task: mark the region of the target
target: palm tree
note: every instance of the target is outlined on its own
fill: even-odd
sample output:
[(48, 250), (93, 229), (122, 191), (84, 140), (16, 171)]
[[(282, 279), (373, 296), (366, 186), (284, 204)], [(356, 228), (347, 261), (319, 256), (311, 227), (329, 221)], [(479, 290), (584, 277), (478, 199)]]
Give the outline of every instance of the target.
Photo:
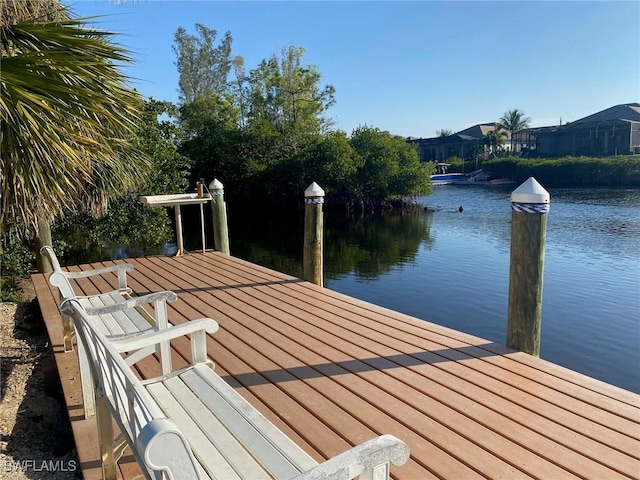
[(497, 124), (497, 128), (509, 132), (509, 134), (511, 145), (511, 150), (513, 153), (513, 133), (528, 127), (531, 121), (529, 117), (525, 116), (524, 112), (516, 108), (512, 110), (507, 110), (499, 120)]
[(490, 152), (494, 154), (501, 150), (504, 144), (506, 134), (503, 130), (499, 129), (494, 130), (490, 131), (485, 135), (483, 137), (482, 142), (484, 146), (489, 147)]
[(87, 27), (82, 19), (71, 18), (68, 10), (57, 1), (5, 0), (0, 4), (0, 50), (2, 65), (0, 73), (0, 118), (1, 124), (0, 155), (0, 228), (6, 232), (9, 228), (24, 237), (38, 231), (41, 240), (46, 241), (49, 223), (66, 210), (91, 209), (95, 211), (104, 210), (111, 198), (136, 185), (147, 172), (149, 164), (147, 157), (130, 146), (128, 140), (135, 130), (142, 103), (140, 96), (126, 85), (128, 78), (119, 71), (119, 65), (131, 62), (128, 52), (111, 41), (113, 34)]
[[(494, 157), (502, 153), (505, 141), (507, 135), (505, 131), (499, 128), (490, 131), (482, 137), (481, 143), (482, 147), (481, 148), (483, 161)], [(476, 154), (476, 170), (478, 170), (478, 158), (479, 154)], [(477, 149), (480, 150), (480, 145)]]
[(453, 134), (453, 131), (449, 129), (440, 129), (436, 131), (436, 136), (439, 137), (445, 137), (449, 136)]

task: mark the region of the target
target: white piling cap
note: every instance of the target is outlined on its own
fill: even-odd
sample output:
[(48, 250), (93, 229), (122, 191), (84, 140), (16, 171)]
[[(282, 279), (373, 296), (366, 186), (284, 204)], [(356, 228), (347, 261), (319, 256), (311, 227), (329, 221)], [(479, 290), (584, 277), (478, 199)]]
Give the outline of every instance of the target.
[(223, 184), (217, 179), (214, 179), (209, 185), (209, 189), (212, 190), (223, 190), (224, 188)]
[(304, 195), (306, 198), (311, 197), (324, 197), (325, 193), (323, 189), (315, 182), (314, 182), (305, 190)]
[(550, 195), (534, 177), (530, 177), (522, 184), (511, 193), (511, 203), (536, 204), (550, 204)]

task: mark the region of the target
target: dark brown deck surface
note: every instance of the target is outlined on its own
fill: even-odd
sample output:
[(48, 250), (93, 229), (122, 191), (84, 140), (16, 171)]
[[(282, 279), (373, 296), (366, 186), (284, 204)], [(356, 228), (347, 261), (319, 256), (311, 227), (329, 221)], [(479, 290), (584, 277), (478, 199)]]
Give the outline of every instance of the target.
[[(404, 440), (411, 448), (411, 459), (404, 467), (391, 469), (395, 479), (464, 478), (592, 478), (597, 479), (640, 478), (640, 396), (505, 347), (312, 285), (295, 278), (216, 252), (178, 257), (151, 257), (126, 260), (135, 266), (128, 283), (136, 295), (163, 290), (174, 290), (180, 299), (170, 305), (169, 320), (175, 324), (207, 316), (219, 322), (220, 330), (209, 338), (208, 351), (219, 373), (263, 413), (318, 460), (331, 457), (378, 434), (390, 433)], [(85, 478), (99, 477), (95, 423), (82, 419), (75, 354), (56, 353)], [(57, 291), (52, 291), (42, 274), (32, 276), (54, 348), (61, 352), (60, 320), (56, 308)], [(77, 284), (88, 295), (116, 287), (116, 275)], [(185, 339), (174, 344), (176, 366), (188, 358), (189, 342)], [(129, 459), (121, 461), (123, 476), (130, 478), (135, 475)], [(108, 263), (71, 267), (70, 271), (104, 266)]]

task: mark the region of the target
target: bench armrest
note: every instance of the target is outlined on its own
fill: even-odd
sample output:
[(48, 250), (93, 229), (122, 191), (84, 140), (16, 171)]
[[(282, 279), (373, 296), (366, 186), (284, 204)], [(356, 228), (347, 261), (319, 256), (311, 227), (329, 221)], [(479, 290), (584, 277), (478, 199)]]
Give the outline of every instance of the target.
[(202, 470), (193, 456), (186, 438), (173, 421), (167, 418), (157, 418), (150, 421), (140, 432), (136, 441), (136, 446), (146, 466), (154, 470), (164, 472), (167, 478), (172, 479), (180, 478), (199, 479), (204, 478), (199, 474)]
[(137, 335), (119, 339), (117, 338), (111, 340), (111, 342), (118, 351), (123, 352), (138, 350), (145, 347), (152, 346), (173, 339), (198, 332), (215, 333), (218, 329), (218, 324), (215, 320), (208, 318), (203, 318), (194, 320), (181, 324), (154, 331), (149, 331)]
[(110, 305), (98, 307), (86, 307), (85, 310), (88, 315), (101, 315), (108, 314), (128, 309), (130, 309), (153, 302), (165, 301), (172, 302), (177, 300), (177, 296), (174, 292), (168, 291), (161, 291), (152, 293), (138, 297), (134, 297), (122, 303), (117, 303)]
[(109, 266), (105, 267), (102, 267), (90, 270), (73, 272), (64, 271), (63, 273), (69, 278), (84, 278), (88, 277), (116, 271), (116, 272), (120, 273), (121, 271), (126, 272), (134, 270), (134, 266), (130, 264), (117, 264)]
[[(406, 444), (392, 435), (382, 435), (361, 444), (306, 471), (295, 477), (295, 480), (313, 480), (318, 479), (347, 480), (363, 475), (363, 478), (388, 478), (388, 461), (397, 466), (402, 466), (409, 458), (410, 452)], [(386, 476), (382, 477), (374, 476), (373, 471), (377, 466), (386, 470)]]
[(129, 264), (119, 264), (115, 265), (84, 271), (76, 272), (63, 272), (69, 278), (84, 278), (116, 271), (117, 272), (118, 282), (118, 289), (121, 290), (127, 289), (127, 276), (126, 272), (134, 270), (134, 266)]
[(184, 323), (176, 326), (171, 326), (157, 330), (123, 338), (110, 340), (112, 344), (118, 352), (126, 352), (125, 361), (130, 366), (159, 350), (163, 376), (172, 372), (170, 359), (169, 341), (190, 334), (191, 348), (191, 361), (192, 365), (207, 363), (213, 367), (213, 363), (208, 360), (207, 352), (206, 333), (215, 333), (218, 329), (218, 323), (209, 318), (203, 318)]
[[(50, 277), (50, 282), (61, 290), (63, 296), (67, 297), (75, 294), (71, 285), (69, 279), (85, 278), (110, 272), (117, 271), (118, 279), (118, 290), (130, 292), (127, 286), (127, 279), (126, 272), (134, 270), (133, 265), (127, 264), (121, 264), (84, 271), (74, 272), (63, 271), (55, 260), (56, 267)], [(43, 247), (43, 251), (49, 251), (50, 247)]]

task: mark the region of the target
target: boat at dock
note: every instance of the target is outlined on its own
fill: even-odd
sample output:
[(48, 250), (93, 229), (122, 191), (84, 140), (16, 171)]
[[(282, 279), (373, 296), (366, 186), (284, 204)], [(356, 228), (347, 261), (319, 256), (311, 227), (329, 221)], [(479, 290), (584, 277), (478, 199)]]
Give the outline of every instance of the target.
[(468, 174), (464, 174), (464, 178), (457, 179), (452, 183), (455, 185), (486, 185), (489, 179), (489, 175), (481, 169), (479, 169)]
[(449, 173), (448, 170), (450, 164), (446, 163), (436, 163), (436, 174), (430, 175), (431, 182), (433, 186), (448, 185), (453, 184), (457, 181), (463, 181), (467, 179), (467, 175), (463, 173)]
[(503, 187), (515, 185), (516, 181), (511, 178), (503, 177), (495, 178), (490, 176), (490, 174), (479, 169), (469, 173), (448, 173), (449, 164), (445, 163), (436, 163), (436, 173), (430, 176), (431, 182), (433, 186), (448, 185), (479, 185), (491, 187)]
[(444, 185), (457, 184), (457, 182), (463, 182), (467, 181), (467, 176), (462, 173), (449, 173), (445, 174), (437, 174), (431, 175), (431, 181), (433, 186)]

